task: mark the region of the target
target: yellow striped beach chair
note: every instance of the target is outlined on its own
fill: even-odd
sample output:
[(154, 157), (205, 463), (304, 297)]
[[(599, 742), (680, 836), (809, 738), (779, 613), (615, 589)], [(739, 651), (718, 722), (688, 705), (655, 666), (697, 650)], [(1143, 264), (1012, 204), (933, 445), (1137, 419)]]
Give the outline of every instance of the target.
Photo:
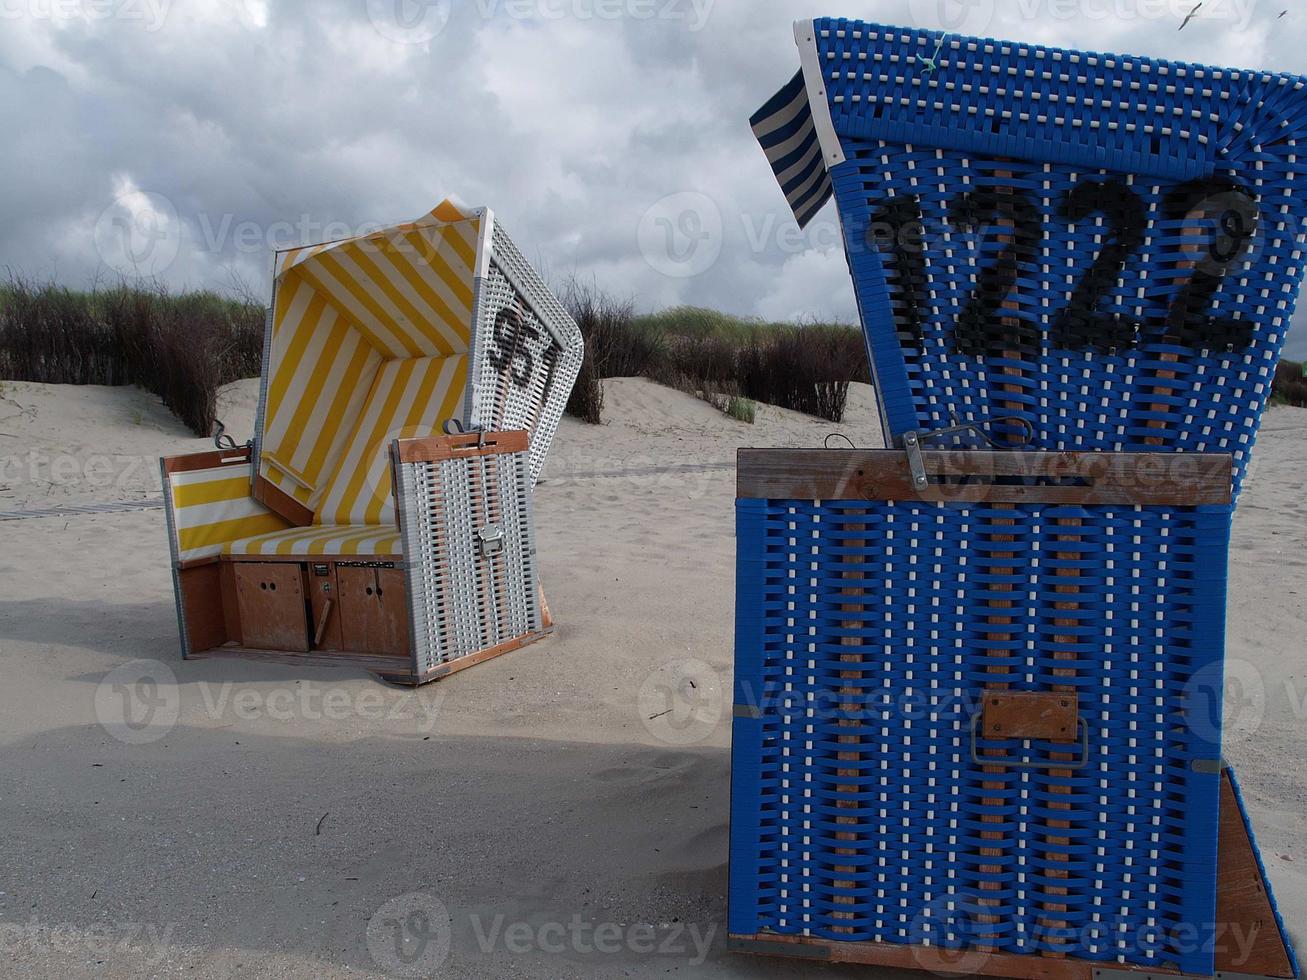
[(580, 331), (486, 208), (466, 209), (447, 200), (421, 219), (352, 238), (277, 253), (255, 436), (248, 448), (164, 459), (163, 472), (183, 656), (248, 656), (355, 663), (400, 681), (423, 682), (537, 637), (550, 626), (535, 577), (531, 495), (580, 366), (583, 352)]

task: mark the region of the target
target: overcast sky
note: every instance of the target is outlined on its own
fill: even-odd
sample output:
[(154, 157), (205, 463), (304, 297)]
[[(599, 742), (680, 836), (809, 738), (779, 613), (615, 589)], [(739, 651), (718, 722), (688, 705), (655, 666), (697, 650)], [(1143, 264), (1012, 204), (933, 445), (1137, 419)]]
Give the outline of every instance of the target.
[[(747, 125), (748, 116), (798, 68), (790, 23), (800, 16), (847, 15), (884, 23), (1307, 74), (1307, 7), (1284, 0), (1206, 0), (1190, 24), (1177, 30), (1196, 0), (884, 0), (862, 3), (722, 0), (0, 0), (0, 267), (78, 287), (134, 268), (178, 287), (227, 288), (235, 275), (265, 292), (270, 247), (331, 238), (424, 213), (445, 195), (491, 206), (528, 256), (553, 280), (578, 274), (648, 309), (689, 302), (776, 319), (855, 318), (853, 296), (831, 205), (800, 235)], [(693, 236), (701, 245), (684, 261), (676, 235)], [(1307, 327), (1300, 326), (1289, 350), (1307, 355)]]

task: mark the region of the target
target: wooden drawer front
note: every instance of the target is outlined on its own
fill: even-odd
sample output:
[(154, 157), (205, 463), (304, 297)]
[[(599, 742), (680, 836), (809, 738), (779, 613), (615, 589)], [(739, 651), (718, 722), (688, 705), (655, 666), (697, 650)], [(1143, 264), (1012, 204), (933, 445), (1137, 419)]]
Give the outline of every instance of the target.
[(243, 645), (251, 648), (300, 652), (310, 650), (302, 566), (292, 563), (239, 562), (234, 567)]
[(405, 657), (409, 655), (409, 619), (403, 573), (401, 569), (336, 565), (336, 576), (339, 589), (341, 646), (348, 651)]

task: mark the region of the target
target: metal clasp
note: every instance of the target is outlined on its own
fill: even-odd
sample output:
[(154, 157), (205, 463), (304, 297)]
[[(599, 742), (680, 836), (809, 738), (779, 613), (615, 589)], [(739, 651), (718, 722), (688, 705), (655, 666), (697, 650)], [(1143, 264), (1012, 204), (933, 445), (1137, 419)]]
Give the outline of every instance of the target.
[(980, 440), (991, 449), (1001, 450), (1022, 448), (1034, 440), (1034, 427), (1027, 419), (1017, 416), (1004, 417), (992, 421), (1019, 425), (1024, 429), (1025, 435), (1021, 442), (1012, 444), (998, 444), (984, 430), (981, 422), (959, 422), (956, 414), (952, 414), (953, 424), (944, 428), (932, 430), (915, 430), (907, 432), (903, 438), (913, 486), (918, 491), (926, 489), (930, 484), (922, 453), (923, 444), (928, 441), (968, 434)]
[(504, 534), (502, 526), (495, 524), (489, 524), (478, 529), (477, 534), (482, 557), (490, 557), (501, 552), (504, 547)]

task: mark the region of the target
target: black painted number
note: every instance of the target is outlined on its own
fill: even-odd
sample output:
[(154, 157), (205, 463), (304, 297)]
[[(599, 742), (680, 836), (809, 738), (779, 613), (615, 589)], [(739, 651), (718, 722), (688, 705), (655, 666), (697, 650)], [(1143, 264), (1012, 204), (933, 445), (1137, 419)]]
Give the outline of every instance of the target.
[(525, 345), (524, 337), (537, 341), (541, 335), (534, 326), (524, 320), (520, 313), (512, 307), (504, 307), (496, 316), (493, 328), (493, 344), (488, 347), (487, 356), (491, 364), (499, 371), (509, 370), (513, 382), (519, 387), (528, 387), (535, 369), (535, 358)]
[(1033, 263), (1041, 235), (1040, 212), (1027, 193), (1018, 188), (983, 187), (964, 193), (949, 206), (949, 220), (952, 225), (977, 231), (990, 226), (995, 229), (1000, 249), (993, 263), (982, 269), (976, 289), (959, 316), (954, 335), (956, 349), (963, 354), (981, 356), (1003, 356), (1005, 352), (1039, 348), (1039, 335), (1035, 326), (1015, 316), (1015, 312), (1003, 310), (1017, 283), (1021, 266)]
[(1118, 314), (1099, 314), (1097, 306), (1119, 281), (1126, 262), (1144, 243), (1147, 211), (1144, 201), (1120, 179), (1100, 182), (1087, 181), (1076, 184), (1068, 193), (1059, 211), (1060, 215), (1072, 222), (1079, 222), (1096, 213), (1105, 215), (1112, 238), (1101, 250), (1091, 267), (1076, 286), (1070, 303), (1057, 318), (1054, 329), (1054, 347), (1073, 350), (1095, 349), (1105, 351), (1133, 348), (1137, 344), (1138, 324)]
[[(1068, 305), (1054, 316), (1050, 345), (1057, 349), (1110, 351), (1135, 348), (1143, 331), (1157, 340), (1201, 350), (1238, 350), (1252, 344), (1253, 323), (1212, 313), (1213, 301), (1223, 279), (1242, 262), (1257, 232), (1258, 208), (1255, 195), (1227, 180), (1208, 178), (1176, 186), (1163, 199), (1162, 215), (1194, 240), (1176, 259), (1181, 284), (1164, 317), (1155, 318), (1150, 328), (1120, 314), (1100, 312), (1098, 307), (1120, 281), (1124, 268), (1145, 242), (1148, 217), (1145, 201), (1121, 180), (1081, 181), (1071, 188), (1059, 208), (1059, 217), (1074, 223), (1099, 213), (1107, 219), (1108, 239), (1073, 291)], [(1035, 324), (1019, 316), (1012, 299), (1023, 268), (1034, 268), (1043, 231), (1040, 211), (1027, 191), (1017, 187), (983, 187), (967, 191), (949, 203), (948, 223), (986, 235), (984, 253), (994, 256), (979, 272), (977, 285), (958, 316), (953, 335), (954, 349), (966, 356), (996, 357), (1040, 349), (1041, 336)], [(902, 345), (921, 345), (926, 311), (926, 264), (920, 200), (911, 195), (889, 199), (873, 217), (867, 236), (893, 260), (898, 334)]]
[(892, 280), (897, 287), (896, 324), (900, 345), (919, 346), (923, 339), (924, 312), (927, 306), (925, 247), (923, 220), (919, 198), (913, 194), (888, 199), (883, 207), (872, 216), (868, 231), (868, 241), (886, 253), (893, 260)]
[[(1256, 201), (1247, 191), (1228, 181), (1210, 178), (1180, 185), (1167, 194), (1163, 210), (1168, 219), (1182, 222), (1184, 232), (1197, 231), (1193, 252), (1194, 272), (1183, 285), (1167, 316), (1166, 339), (1184, 346), (1202, 349), (1239, 349), (1247, 347), (1252, 341), (1252, 325), (1250, 321), (1214, 316), (1210, 311), (1213, 298), (1223, 279), (1249, 248), (1256, 233), (1258, 213)], [(1208, 227), (1213, 230), (1205, 236), (1201, 235)]]

